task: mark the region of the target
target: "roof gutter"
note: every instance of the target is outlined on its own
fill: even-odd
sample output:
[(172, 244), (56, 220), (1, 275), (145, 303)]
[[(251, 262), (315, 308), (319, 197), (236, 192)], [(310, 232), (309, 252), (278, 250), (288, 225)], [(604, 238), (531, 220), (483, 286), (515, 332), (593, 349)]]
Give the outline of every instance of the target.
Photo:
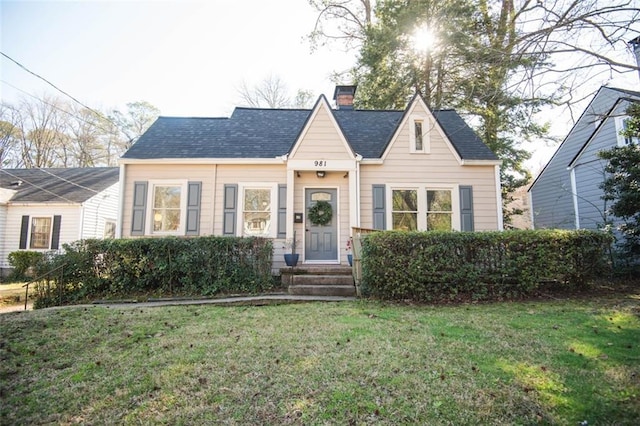
[(194, 158), (171, 158), (149, 159), (139, 159), (121, 158), (119, 161), (119, 165), (134, 164), (170, 164), (174, 165), (179, 164), (281, 164), (283, 160), (282, 156), (272, 158)]
[(502, 161), (500, 160), (480, 160), (466, 159), (468, 160), (463, 159), (462, 161), (461, 159), (461, 165), (465, 166), (498, 166), (502, 165)]

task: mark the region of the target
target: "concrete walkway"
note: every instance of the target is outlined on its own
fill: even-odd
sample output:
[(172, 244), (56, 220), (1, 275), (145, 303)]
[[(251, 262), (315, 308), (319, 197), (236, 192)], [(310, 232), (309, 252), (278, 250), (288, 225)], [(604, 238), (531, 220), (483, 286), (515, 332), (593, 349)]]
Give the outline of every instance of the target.
[[(157, 299), (141, 302), (133, 301), (129, 302), (107, 301), (101, 301), (90, 304), (76, 305), (70, 305), (59, 307), (44, 308), (47, 309), (61, 309), (75, 307), (96, 307), (98, 306), (110, 308), (132, 308), (191, 305), (245, 306), (257, 306), (288, 303), (317, 302), (330, 302), (353, 301), (358, 299), (354, 297), (292, 295), (283, 293), (281, 294), (268, 294), (252, 296), (234, 296), (221, 298), (201, 299), (185, 299), (181, 298), (173, 299)], [(0, 308), (0, 313), (24, 311), (24, 305), (17, 305)], [(32, 309), (31, 304), (29, 304), (28, 309)]]

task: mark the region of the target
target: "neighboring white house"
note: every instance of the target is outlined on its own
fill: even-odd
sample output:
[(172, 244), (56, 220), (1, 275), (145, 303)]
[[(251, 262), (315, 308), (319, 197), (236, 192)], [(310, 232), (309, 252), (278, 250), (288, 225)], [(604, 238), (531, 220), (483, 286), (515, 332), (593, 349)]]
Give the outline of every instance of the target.
[(105, 238), (114, 237), (117, 227), (117, 211), (119, 196), (119, 168), (115, 167), (95, 168), (0, 169), (0, 271), (3, 275), (9, 272), (8, 253), (19, 250), (30, 250), (43, 251), (60, 250), (63, 244), (87, 238)]
[(601, 87), (547, 164), (531, 185), (529, 191), (531, 202), (532, 221), (535, 229), (551, 228), (572, 229), (595, 229), (604, 224), (607, 206), (602, 198), (603, 192), (599, 185), (603, 182), (605, 175), (604, 169), (606, 162), (598, 157), (598, 152), (616, 147), (639, 142), (635, 139), (628, 139), (620, 135), (620, 131), (624, 129), (627, 117), (625, 112), (630, 103), (640, 102), (640, 92), (616, 88)]
[[(354, 228), (422, 230), (502, 230), (502, 209), (499, 175), (500, 161), (454, 110), (431, 111), (420, 96), (415, 96), (404, 110), (358, 110), (353, 107), (356, 86), (337, 86), (334, 95), (336, 109), (332, 108), (323, 94), (312, 109), (280, 109), (236, 108), (229, 118), (194, 118), (160, 117), (121, 158), (121, 205), (118, 235), (123, 237), (181, 235), (264, 236), (275, 240), (274, 268), (282, 265), (282, 242), (295, 236), (299, 241), (298, 250), (303, 264), (347, 265), (347, 242)], [(316, 209), (320, 204), (327, 220), (318, 220)]]

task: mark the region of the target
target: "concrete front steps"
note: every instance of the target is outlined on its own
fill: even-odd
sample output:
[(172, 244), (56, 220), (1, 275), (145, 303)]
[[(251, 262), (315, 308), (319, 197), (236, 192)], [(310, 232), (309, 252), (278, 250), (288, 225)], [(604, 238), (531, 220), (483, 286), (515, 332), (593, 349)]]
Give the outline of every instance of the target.
[(294, 295), (325, 296), (335, 296), (356, 297), (356, 290), (352, 274), (352, 268), (348, 266), (332, 265), (304, 265), (291, 268), (288, 267), (280, 269), (282, 283), (284, 287), (288, 287), (288, 293)]

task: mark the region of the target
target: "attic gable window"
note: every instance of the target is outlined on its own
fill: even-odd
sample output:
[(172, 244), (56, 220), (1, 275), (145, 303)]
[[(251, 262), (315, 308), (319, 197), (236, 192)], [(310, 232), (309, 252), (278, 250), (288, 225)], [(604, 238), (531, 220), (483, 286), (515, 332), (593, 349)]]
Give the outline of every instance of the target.
[(627, 146), (633, 144), (639, 144), (640, 140), (636, 137), (631, 138), (621, 135), (621, 131), (622, 132), (627, 129), (630, 118), (629, 116), (621, 116), (615, 118), (615, 122), (617, 141), (617, 146), (622, 147)]
[(410, 153), (429, 153), (430, 149), (429, 142), (429, 137), (427, 129), (427, 122), (426, 117), (419, 116), (415, 116), (410, 118)]
[(421, 121), (416, 120), (414, 123), (415, 141), (415, 151), (423, 151), (423, 122)]

